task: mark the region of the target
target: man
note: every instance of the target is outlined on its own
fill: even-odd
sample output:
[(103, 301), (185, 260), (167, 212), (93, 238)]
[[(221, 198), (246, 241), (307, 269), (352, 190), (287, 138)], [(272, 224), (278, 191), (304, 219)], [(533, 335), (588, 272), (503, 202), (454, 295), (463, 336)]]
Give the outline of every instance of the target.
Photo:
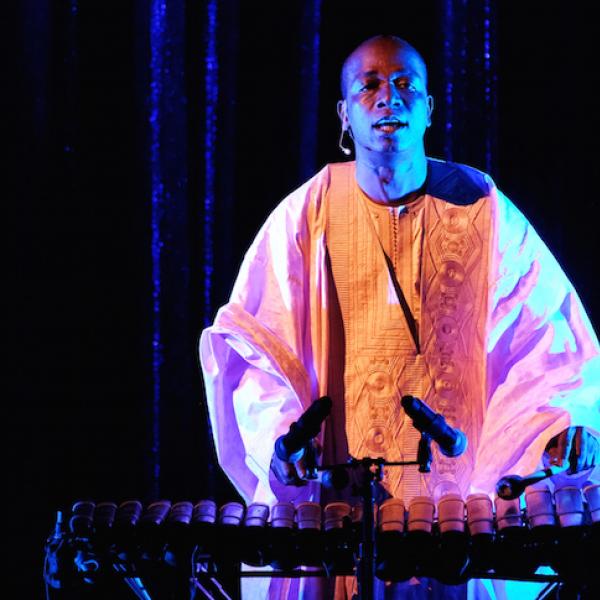
[[(202, 333), (200, 352), (218, 456), (221, 464), (246, 501), (321, 500), (319, 482), (303, 480), (304, 464), (283, 462), (273, 454), (273, 445), (314, 399), (328, 394), (334, 405), (321, 440), (324, 462), (343, 462), (349, 457), (383, 457), (391, 461), (415, 459), (419, 435), (399, 403), (406, 393), (420, 398), (467, 434), (468, 448), (459, 458), (446, 458), (435, 449), (431, 473), (421, 474), (413, 467), (386, 469), (383, 484), (389, 494), (407, 500), (421, 494), (437, 499), (447, 492), (494, 492), (495, 483), (506, 473), (526, 474), (538, 468), (543, 455), (546, 463), (562, 464), (567, 460), (580, 485), (598, 461), (598, 342), (575, 292), (551, 254), (518, 210), (499, 192), (488, 176), (467, 167), (426, 158), (423, 137), (432, 120), (433, 100), (427, 91), (427, 71), (422, 57), (406, 42), (396, 37), (380, 36), (365, 41), (347, 58), (342, 71), (342, 99), (338, 105), (343, 140), (346, 133), (354, 142), (356, 161), (330, 165), (283, 201), (269, 217), (247, 254), (228, 304), (220, 310), (213, 326)], [(426, 586), (414, 585), (410, 594), (426, 594)]]

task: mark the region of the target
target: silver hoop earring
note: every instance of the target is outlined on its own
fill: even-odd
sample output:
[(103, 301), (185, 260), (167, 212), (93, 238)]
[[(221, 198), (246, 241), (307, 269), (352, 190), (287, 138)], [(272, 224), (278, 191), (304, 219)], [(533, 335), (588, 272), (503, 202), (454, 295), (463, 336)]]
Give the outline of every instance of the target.
[(351, 149), (346, 147), (343, 145), (344, 137), (345, 134), (347, 130), (343, 128), (342, 129), (340, 135), (338, 146), (343, 153), (348, 157), (351, 153)]

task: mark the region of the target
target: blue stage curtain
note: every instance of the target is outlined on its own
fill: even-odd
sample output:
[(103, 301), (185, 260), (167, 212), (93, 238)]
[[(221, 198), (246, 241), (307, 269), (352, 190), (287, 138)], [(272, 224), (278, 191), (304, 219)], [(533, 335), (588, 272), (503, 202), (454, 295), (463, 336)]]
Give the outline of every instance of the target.
[(443, 117), (444, 136), (443, 149), (444, 158), (472, 165), (492, 174), (496, 171), (496, 151), (497, 137), (496, 132), (497, 98), (496, 41), (495, 4), (490, 0), (475, 3), (464, 0), (443, 0), (441, 13), (443, 37), (443, 71), (444, 93), (437, 106)]

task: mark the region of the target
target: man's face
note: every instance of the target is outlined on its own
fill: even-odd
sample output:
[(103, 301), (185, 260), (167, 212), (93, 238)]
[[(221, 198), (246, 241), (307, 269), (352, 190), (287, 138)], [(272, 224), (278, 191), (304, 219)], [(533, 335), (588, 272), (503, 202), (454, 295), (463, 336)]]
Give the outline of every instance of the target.
[(369, 152), (384, 153), (404, 153), (414, 151), (423, 151), (423, 139), (426, 128), (430, 125), (433, 100), (427, 93), (425, 68), (420, 58), (412, 49), (400, 46), (389, 40), (379, 40), (357, 49), (346, 64), (346, 98), (338, 104), (338, 111), (344, 127), (350, 128), (354, 140), (357, 158), (367, 156)]

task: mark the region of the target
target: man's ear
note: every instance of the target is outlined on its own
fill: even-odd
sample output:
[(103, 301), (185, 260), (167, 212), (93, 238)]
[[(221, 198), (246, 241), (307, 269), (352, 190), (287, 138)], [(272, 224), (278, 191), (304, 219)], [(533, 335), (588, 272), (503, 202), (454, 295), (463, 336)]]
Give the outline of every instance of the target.
[(341, 122), (343, 130), (348, 130), (347, 105), (346, 100), (339, 100), (337, 104), (337, 112)]
[(434, 101), (433, 96), (429, 95), (427, 97), (428, 114), (427, 115), (427, 127), (431, 126), (432, 121), (431, 117), (434, 107)]

